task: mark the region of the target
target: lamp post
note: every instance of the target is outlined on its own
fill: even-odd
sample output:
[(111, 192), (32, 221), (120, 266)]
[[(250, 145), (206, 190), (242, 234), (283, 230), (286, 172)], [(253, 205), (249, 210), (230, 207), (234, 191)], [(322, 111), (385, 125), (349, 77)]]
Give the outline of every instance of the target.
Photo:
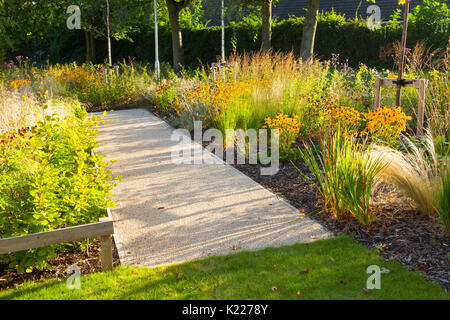
[(155, 30), (155, 70), (157, 79), (161, 78), (160, 77), (160, 68), (159, 57), (158, 38), (158, 31), (157, 12), (157, 0), (154, 0), (154, 10)]
[(225, 82), (225, 32), (224, 13), (224, 0), (222, 0), (221, 3), (221, 71), (222, 81)]
[(221, 53), (222, 61), (220, 62), (224, 63), (225, 61), (225, 34), (224, 15), (224, 0), (222, 0), (221, 3)]

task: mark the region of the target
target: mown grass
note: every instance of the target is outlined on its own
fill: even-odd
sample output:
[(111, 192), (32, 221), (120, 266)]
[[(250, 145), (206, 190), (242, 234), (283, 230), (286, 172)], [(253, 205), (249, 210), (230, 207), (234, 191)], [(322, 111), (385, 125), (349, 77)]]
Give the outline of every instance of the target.
[[(218, 256), (166, 267), (148, 268), (120, 267), (109, 273), (97, 273), (81, 277), (81, 290), (68, 290), (65, 281), (50, 280), (45, 282), (25, 283), (21, 288), (6, 290), (0, 293), (0, 299), (449, 299), (450, 295), (435, 284), (428, 282), (420, 273), (408, 271), (399, 262), (388, 262), (381, 258), (375, 251), (357, 243), (347, 235), (336, 238), (319, 241), (309, 244), (298, 244), (277, 248), (269, 248), (255, 252), (238, 252), (228, 256)], [(389, 269), (390, 273), (381, 275), (381, 289), (368, 291), (364, 290), (368, 276), (366, 270), (369, 265), (376, 265)]]

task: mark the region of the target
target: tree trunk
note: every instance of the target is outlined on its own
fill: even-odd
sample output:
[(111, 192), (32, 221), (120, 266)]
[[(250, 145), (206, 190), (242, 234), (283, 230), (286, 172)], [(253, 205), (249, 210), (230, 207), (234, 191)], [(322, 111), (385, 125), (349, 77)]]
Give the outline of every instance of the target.
[(309, 59), (313, 55), (314, 51), (314, 45), (317, 26), (319, 6), (320, 4), (320, 0), (308, 0), (308, 10), (307, 15), (304, 22), (300, 53), (302, 60), (305, 61)]
[(183, 54), (183, 50), (182, 35), (180, 26), (179, 21), (179, 13), (183, 7), (180, 4), (173, 0), (165, 0), (168, 8), (169, 18), (171, 26), (172, 36), (173, 58), (173, 67), (175, 72), (179, 72), (183, 63), (184, 58)]
[(95, 63), (95, 40), (92, 33), (86, 30), (85, 31), (86, 51), (86, 63)]
[(271, 48), (271, 37), (272, 15), (272, 0), (264, 0), (262, 4), (262, 45), (261, 49), (264, 53), (265, 52), (269, 51)]

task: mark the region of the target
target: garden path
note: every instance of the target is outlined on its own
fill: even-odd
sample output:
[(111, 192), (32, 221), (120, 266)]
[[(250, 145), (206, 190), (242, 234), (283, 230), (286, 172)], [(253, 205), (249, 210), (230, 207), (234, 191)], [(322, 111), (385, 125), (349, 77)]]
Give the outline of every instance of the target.
[[(122, 263), (140, 266), (155, 266), (172, 264), (212, 255), (225, 254), (239, 250), (251, 250), (292, 244), (298, 242), (308, 242), (332, 236), (329, 232), (316, 222), (307, 217), (295, 222), (291, 222), (301, 216), (299, 211), (236, 169), (221, 160), (216, 164), (185, 164), (177, 165), (170, 160), (173, 147), (179, 147), (179, 141), (172, 141), (171, 136), (174, 130), (171, 126), (145, 109), (132, 109), (111, 112), (104, 118), (111, 121), (108, 125), (100, 127), (100, 146), (97, 152), (106, 155), (106, 160), (117, 160), (110, 166), (115, 175), (122, 175), (122, 180), (114, 190), (114, 200), (119, 204), (111, 210), (116, 232), (115, 239)], [(218, 159), (205, 150), (206, 156)]]

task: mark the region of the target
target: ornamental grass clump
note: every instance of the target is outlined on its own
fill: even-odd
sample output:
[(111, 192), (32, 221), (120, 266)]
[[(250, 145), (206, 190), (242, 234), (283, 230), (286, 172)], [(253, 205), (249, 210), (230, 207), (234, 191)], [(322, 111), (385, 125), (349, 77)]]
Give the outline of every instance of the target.
[(404, 137), (403, 148), (407, 151), (405, 152), (386, 146), (374, 145), (371, 149), (371, 154), (380, 157), (385, 166), (381, 174), (383, 181), (390, 183), (396, 186), (409, 198), (413, 201), (418, 210), (430, 216), (435, 210), (436, 192), (439, 186), (439, 166), (435, 151), (432, 135), (428, 131), (424, 140), (420, 147), (413, 143), (411, 139)]
[(325, 208), (331, 212), (335, 218), (342, 220), (352, 217), (356, 219), (364, 226), (368, 226), (372, 223), (376, 213), (371, 206), (371, 199), (372, 191), (378, 181), (378, 176), (383, 167), (382, 163), (379, 156), (373, 156), (366, 151), (364, 145), (357, 142), (357, 140), (343, 136), (340, 130), (337, 130), (333, 136), (327, 136), (321, 140), (320, 149), (310, 145), (305, 145), (305, 150), (300, 150), (300, 154), (317, 181), (313, 181), (306, 174), (299, 171), (307, 180), (316, 186), (318, 191), (325, 201)]
[(38, 95), (33, 93), (27, 94), (17, 90), (11, 90), (8, 86), (0, 82), (0, 134), (27, 127), (34, 126), (36, 122), (43, 119), (46, 115), (50, 115), (53, 113), (58, 113), (61, 117), (65, 117), (73, 112), (74, 107), (79, 107), (79, 104), (68, 98), (62, 99), (62, 98), (46, 100), (42, 103), (41, 99)]
[(447, 233), (450, 233), (450, 165), (448, 161), (442, 164), (440, 168), (440, 185), (437, 190), (437, 199), (435, 208), (439, 215), (442, 223), (446, 229)]

